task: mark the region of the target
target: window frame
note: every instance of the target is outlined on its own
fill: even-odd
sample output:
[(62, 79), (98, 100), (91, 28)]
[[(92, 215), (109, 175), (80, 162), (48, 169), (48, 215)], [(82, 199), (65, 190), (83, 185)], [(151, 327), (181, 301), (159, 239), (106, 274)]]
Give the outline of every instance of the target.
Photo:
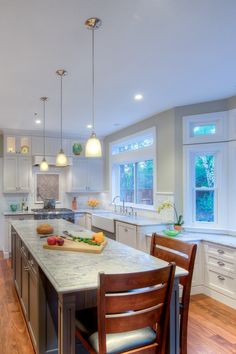
[[(136, 208), (136, 209), (153, 210), (155, 209), (156, 201), (156, 168), (157, 164), (156, 157), (156, 148), (157, 144), (156, 139), (156, 129), (157, 128), (153, 127), (128, 136), (127, 136), (115, 141), (110, 142), (109, 147), (109, 167), (110, 175), (109, 179), (111, 188), (110, 189), (110, 200), (112, 201), (115, 196), (119, 194), (119, 176), (117, 171), (117, 167), (119, 170), (119, 165), (129, 163), (135, 163), (147, 160), (153, 160), (153, 205), (138, 204), (134, 203), (130, 203), (126, 202), (125, 205)], [(132, 140), (142, 135), (146, 135), (147, 133), (151, 133), (153, 137), (153, 144), (150, 146), (135, 150), (124, 152), (118, 154), (112, 155), (112, 145), (116, 145), (125, 141)], [(117, 205), (122, 205), (122, 202), (118, 201)]]
[[(226, 227), (227, 217), (227, 197), (226, 176), (225, 172), (227, 167), (227, 145), (224, 143), (209, 143), (211, 144), (192, 145), (184, 146), (183, 150), (184, 164), (184, 176), (183, 180), (184, 190), (184, 210), (185, 224), (190, 227), (211, 228), (220, 228)], [(215, 184), (214, 188), (196, 188), (195, 183), (195, 157), (203, 154), (215, 156)], [(196, 219), (196, 205), (195, 190), (209, 190), (215, 190), (214, 199), (214, 222), (198, 221)], [(219, 205), (219, 200), (220, 202), (220, 208)]]
[[(216, 142), (225, 141), (227, 138), (227, 130), (228, 116), (229, 116), (227, 111), (220, 112), (216, 112), (207, 114), (203, 114), (187, 116), (183, 116), (183, 144), (190, 144), (212, 142)], [(193, 133), (194, 127), (199, 126), (205, 126), (213, 124), (216, 126), (216, 134), (210, 134), (194, 135)]]

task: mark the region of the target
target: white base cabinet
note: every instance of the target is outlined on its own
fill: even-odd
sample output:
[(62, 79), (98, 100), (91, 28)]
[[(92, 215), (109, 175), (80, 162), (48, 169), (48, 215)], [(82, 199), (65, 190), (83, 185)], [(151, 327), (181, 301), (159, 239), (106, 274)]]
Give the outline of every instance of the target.
[(131, 225), (129, 224), (116, 221), (116, 239), (117, 241), (134, 248), (137, 248), (137, 228), (135, 225)]

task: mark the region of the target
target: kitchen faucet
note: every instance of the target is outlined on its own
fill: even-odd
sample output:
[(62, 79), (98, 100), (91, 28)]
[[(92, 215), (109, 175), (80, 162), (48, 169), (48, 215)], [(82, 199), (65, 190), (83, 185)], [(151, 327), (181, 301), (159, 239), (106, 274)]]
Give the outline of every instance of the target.
[(120, 200), (120, 196), (118, 195), (114, 197), (112, 201), (112, 205), (114, 205), (114, 212), (117, 212), (117, 207), (116, 202), (115, 202), (118, 197)]

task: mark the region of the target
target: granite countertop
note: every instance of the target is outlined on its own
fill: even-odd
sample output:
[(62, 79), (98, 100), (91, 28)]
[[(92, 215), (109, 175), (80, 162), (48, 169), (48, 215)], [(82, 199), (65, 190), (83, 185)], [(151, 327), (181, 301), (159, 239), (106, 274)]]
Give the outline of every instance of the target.
[(17, 211), (15, 212), (11, 211), (7, 211), (2, 214), (5, 216), (12, 216), (17, 215), (15, 216), (20, 215), (34, 215), (34, 212), (32, 211)]
[[(108, 239), (108, 243), (101, 254), (94, 254), (90, 253), (47, 250), (42, 247), (45, 242), (45, 238), (40, 239), (35, 230), (38, 224), (42, 223), (42, 221), (30, 220), (25, 221), (13, 221), (12, 224), (14, 228), (39, 265), (58, 293), (63, 293), (76, 291), (93, 289), (97, 288), (98, 280), (98, 272), (115, 273), (121, 273), (138, 272), (162, 267), (166, 265), (166, 262), (151, 256), (143, 252), (127, 246), (118, 242)], [(50, 224), (54, 227), (55, 234), (61, 234), (65, 230), (71, 230), (78, 231), (81, 227), (60, 219), (58, 220), (50, 220)], [(176, 267), (176, 277), (188, 274), (184, 269)]]
[[(182, 233), (175, 237), (174, 238), (174, 239), (178, 239), (187, 242), (192, 242), (205, 241), (213, 243), (230, 247), (235, 248), (236, 248), (236, 237), (224, 234), (203, 233), (195, 232), (191, 232), (183, 231)], [(147, 234), (146, 237), (150, 237), (153, 235), (151, 234)], [(160, 233), (164, 236), (166, 236), (164, 234)]]

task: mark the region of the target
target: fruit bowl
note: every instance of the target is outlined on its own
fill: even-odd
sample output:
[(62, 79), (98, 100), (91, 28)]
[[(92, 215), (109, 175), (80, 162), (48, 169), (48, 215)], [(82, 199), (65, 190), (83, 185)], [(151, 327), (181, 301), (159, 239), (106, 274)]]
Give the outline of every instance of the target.
[(172, 230), (166, 229), (167, 230), (163, 230), (163, 233), (167, 236), (175, 237), (176, 236), (181, 233), (179, 232), (181, 231), (176, 230)]

